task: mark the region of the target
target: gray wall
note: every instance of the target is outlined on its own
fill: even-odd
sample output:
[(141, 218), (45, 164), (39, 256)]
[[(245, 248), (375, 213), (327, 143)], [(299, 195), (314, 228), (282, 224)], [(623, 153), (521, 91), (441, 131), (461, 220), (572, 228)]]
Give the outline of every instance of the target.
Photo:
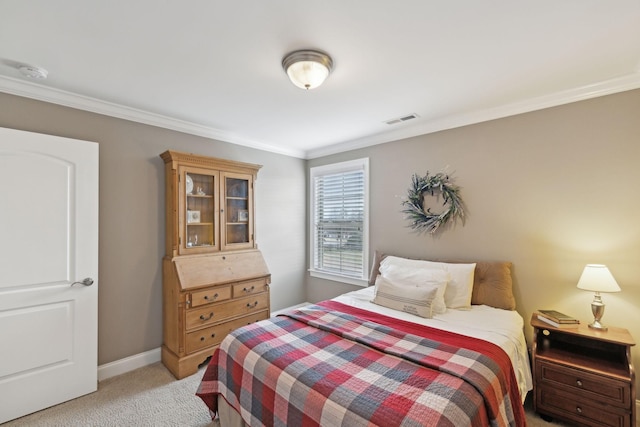
[[(161, 345), (161, 268), (164, 233), (162, 162), (158, 154), (169, 148), (265, 165), (258, 175), (257, 209), (257, 239), (273, 275), (272, 300), (274, 310), (307, 300), (315, 302), (356, 288), (345, 284), (306, 277), (306, 167), (369, 156), (371, 179), (371, 248), (407, 256), (441, 259), (513, 261), (517, 308), (526, 321), (525, 334), (530, 337), (529, 317), (538, 308), (555, 308), (589, 321), (592, 295), (575, 287), (585, 263), (607, 263), (623, 290), (618, 294), (605, 294), (605, 324), (628, 327), (636, 340), (640, 340), (640, 233), (638, 185), (640, 181), (640, 90), (637, 90), (316, 159), (309, 162), (31, 100), (0, 94), (0, 126), (100, 142), (100, 243), (99, 364), (103, 364), (155, 348)], [(447, 166), (456, 180), (468, 209), (468, 221), (438, 236), (413, 234), (399, 212), (413, 173), (438, 172)], [(633, 348), (635, 366), (640, 366), (639, 351)]]
[(272, 308), (276, 310), (304, 301), (305, 241), (305, 161), (298, 159), (100, 115), (0, 93), (0, 126), (98, 142), (100, 155), (99, 240), (99, 364), (104, 364), (160, 347), (162, 343), (162, 283), (161, 262), (164, 252), (164, 164), (158, 154), (170, 149), (264, 165), (258, 174), (256, 197), (256, 239), (272, 275)]
[[(622, 289), (621, 293), (603, 294), (606, 310), (603, 320), (606, 325), (628, 327), (637, 343), (640, 339), (640, 219), (640, 89), (618, 94), (376, 146), (310, 161), (310, 166), (363, 157), (370, 157), (371, 199), (370, 248), (390, 253), (430, 259), (469, 260), (510, 260), (514, 265), (515, 292), (519, 311), (525, 319), (527, 338), (532, 332), (528, 324), (533, 311), (545, 308), (559, 309), (586, 321), (591, 319), (590, 304), (594, 294), (576, 289), (578, 279), (586, 263), (606, 263)], [(437, 236), (414, 234), (401, 214), (401, 200), (405, 197), (413, 173), (438, 172), (447, 167), (462, 188), (462, 197), (468, 209), (467, 222)], [(355, 288), (334, 282), (310, 279), (307, 286), (307, 297), (312, 303)], [(640, 350), (633, 348), (634, 365), (640, 367)]]

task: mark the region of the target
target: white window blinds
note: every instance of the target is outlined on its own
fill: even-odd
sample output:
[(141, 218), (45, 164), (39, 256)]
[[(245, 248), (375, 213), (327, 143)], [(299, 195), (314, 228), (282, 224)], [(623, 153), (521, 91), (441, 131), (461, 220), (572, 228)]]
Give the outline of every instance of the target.
[(312, 215), (312, 270), (325, 273), (359, 279), (364, 279), (367, 273), (366, 269), (367, 259), (366, 243), (368, 239), (367, 232), (368, 180), (368, 158), (354, 161), (314, 168), (311, 169)]

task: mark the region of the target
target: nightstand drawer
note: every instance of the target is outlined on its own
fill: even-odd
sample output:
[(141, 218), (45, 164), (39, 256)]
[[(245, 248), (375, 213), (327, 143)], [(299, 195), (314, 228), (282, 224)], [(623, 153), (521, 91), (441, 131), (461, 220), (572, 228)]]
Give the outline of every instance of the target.
[(562, 417), (564, 419), (570, 419), (581, 425), (596, 427), (607, 426), (614, 427), (631, 426), (631, 412), (587, 399), (573, 393), (560, 390), (551, 386), (544, 385), (536, 387), (537, 410), (548, 414)]
[(563, 387), (570, 392), (583, 397), (608, 404), (623, 408), (629, 408), (631, 404), (631, 385), (625, 382), (616, 380), (564, 366), (540, 361), (537, 361), (536, 374), (538, 384), (548, 384), (553, 387)]
[(231, 295), (231, 289), (229, 286), (217, 287), (191, 293), (191, 306), (195, 307), (216, 302), (230, 299)]

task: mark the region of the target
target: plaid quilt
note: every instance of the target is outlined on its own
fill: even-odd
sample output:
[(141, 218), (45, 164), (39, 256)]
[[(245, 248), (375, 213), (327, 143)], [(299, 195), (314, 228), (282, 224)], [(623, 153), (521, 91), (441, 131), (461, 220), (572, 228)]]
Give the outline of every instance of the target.
[(252, 426), (488, 426), (525, 426), (526, 422), (511, 362), (503, 351), (491, 343), (391, 318), (331, 301), (328, 301), (238, 329), (226, 337), (214, 354), (197, 392), (214, 414), (217, 410), (217, 396), (221, 395)]

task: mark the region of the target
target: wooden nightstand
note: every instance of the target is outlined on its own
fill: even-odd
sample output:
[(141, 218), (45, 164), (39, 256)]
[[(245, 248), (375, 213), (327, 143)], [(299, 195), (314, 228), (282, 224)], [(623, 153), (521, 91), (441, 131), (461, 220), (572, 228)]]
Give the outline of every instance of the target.
[(630, 348), (636, 343), (626, 329), (611, 327), (605, 333), (588, 328), (587, 323), (582, 323), (576, 328), (559, 329), (540, 321), (534, 312), (531, 321), (534, 331), (532, 355), (534, 390), (534, 410), (542, 415), (588, 426), (622, 426), (635, 427), (636, 412), (635, 407), (636, 392), (635, 387), (635, 375)]

